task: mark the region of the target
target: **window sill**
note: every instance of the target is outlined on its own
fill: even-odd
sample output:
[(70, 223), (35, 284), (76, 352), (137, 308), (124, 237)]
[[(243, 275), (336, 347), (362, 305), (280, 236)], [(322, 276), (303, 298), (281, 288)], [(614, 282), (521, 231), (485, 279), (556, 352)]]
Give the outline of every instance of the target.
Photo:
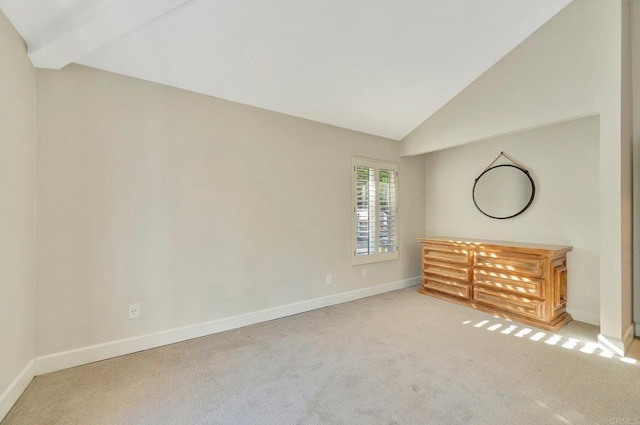
[(355, 256), (352, 257), (352, 265), (357, 265), (374, 263), (386, 261), (397, 260), (399, 256), (397, 251), (392, 253), (378, 254)]

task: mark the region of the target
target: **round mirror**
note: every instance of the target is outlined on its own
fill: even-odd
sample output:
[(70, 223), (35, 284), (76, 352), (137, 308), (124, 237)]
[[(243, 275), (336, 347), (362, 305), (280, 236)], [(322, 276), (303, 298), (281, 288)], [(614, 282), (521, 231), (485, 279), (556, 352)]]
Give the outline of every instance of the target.
[(535, 193), (535, 185), (528, 171), (516, 166), (508, 164), (503, 164), (491, 167), (484, 171), (476, 180), (473, 189), (473, 200), (479, 211), (489, 217), (497, 219), (505, 219), (514, 217), (525, 211), (532, 203)]

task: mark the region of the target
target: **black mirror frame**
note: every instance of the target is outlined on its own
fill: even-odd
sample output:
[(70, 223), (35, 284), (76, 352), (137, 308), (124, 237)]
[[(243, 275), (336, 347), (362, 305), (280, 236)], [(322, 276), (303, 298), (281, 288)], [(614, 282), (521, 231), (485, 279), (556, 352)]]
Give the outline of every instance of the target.
[[(487, 169), (478, 176), (475, 180), (474, 185), (472, 191), (472, 195), (473, 201), (477, 209), (483, 214), (488, 217), (495, 219), (507, 219), (515, 217), (521, 214), (526, 210), (527, 210), (532, 203), (535, 195), (535, 184), (532, 178), (527, 170), (518, 166), (509, 164), (501, 164), (499, 165), (493, 166)], [(475, 190), (477, 183), (483, 175), (492, 170), (501, 167), (510, 167), (518, 169), (526, 175), (530, 181), (532, 190), (531, 197), (528, 202), (521, 210), (514, 214), (509, 216), (503, 217), (498, 217), (490, 215), (485, 212), (479, 207), (475, 197)]]

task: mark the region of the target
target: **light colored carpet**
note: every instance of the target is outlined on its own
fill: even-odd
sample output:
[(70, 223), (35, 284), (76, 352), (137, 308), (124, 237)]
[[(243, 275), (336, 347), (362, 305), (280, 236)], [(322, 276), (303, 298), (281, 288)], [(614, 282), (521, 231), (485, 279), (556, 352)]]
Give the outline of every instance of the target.
[[(416, 293), (416, 287), (402, 290), (215, 335), (36, 377), (1, 425), (114, 424), (349, 424), (597, 424), (640, 423), (640, 364), (628, 359), (602, 357), (594, 347), (598, 328), (573, 321), (555, 335)], [(631, 356), (639, 358), (640, 342), (636, 339)]]

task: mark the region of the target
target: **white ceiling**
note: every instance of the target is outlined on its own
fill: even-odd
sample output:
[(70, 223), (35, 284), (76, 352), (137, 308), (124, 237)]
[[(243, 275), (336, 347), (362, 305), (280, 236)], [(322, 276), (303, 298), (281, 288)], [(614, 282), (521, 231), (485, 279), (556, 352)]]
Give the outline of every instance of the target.
[(30, 56), (36, 67), (59, 68), (73, 62), (350, 129), (400, 140), (470, 83), (568, 4), (570, 0), (185, 0), (0, 0), (0, 7), (27, 41)]

